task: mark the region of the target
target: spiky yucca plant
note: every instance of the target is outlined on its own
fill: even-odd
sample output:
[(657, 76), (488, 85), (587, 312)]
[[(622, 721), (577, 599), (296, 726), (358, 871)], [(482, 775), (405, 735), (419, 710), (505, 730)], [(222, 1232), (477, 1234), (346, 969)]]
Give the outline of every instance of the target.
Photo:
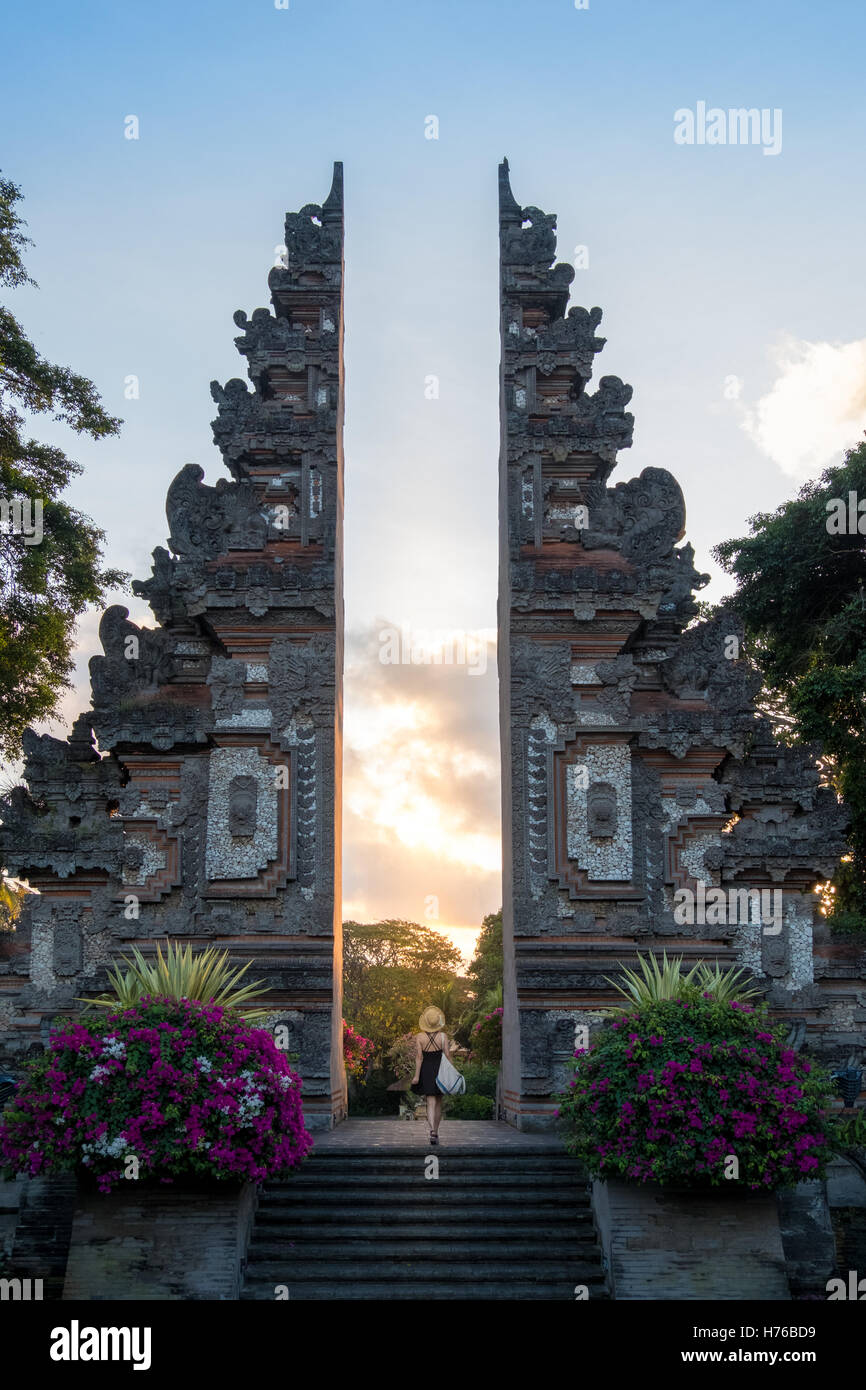
[(623, 1012), (643, 1005), (686, 997), (690, 994), (711, 994), (718, 1002), (743, 1001), (760, 993), (758, 989), (745, 987), (744, 982), (749, 977), (747, 971), (740, 969), (724, 969), (701, 961), (684, 973), (682, 956), (669, 961), (664, 951), (661, 968), (656, 955), (638, 956), (640, 973), (623, 967), (622, 972), (626, 985), (605, 977), (607, 981), (628, 1001), (626, 1005), (610, 1006), (613, 1012)]
[(497, 1008), (502, 1008), (504, 1003), (503, 994), (503, 982), (499, 981), (493, 989), (489, 990), (484, 999), (483, 1008), (484, 1012), (490, 1012)]
[(8, 876), (4, 871), (0, 870), (0, 931), (15, 931), (15, 924), (20, 914), (25, 898), (32, 890), (17, 880)]
[(167, 951), (164, 957), (158, 943), (156, 962), (147, 962), (139, 949), (134, 946), (132, 962), (124, 956), (125, 971), (118, 965), (108, 972), (113, 992), (82, 1001), (89, 1007), (101, 1007), (115, 1011), (132, 1007), (144, 996), (194, 1001), (238, 1010), (246, 1021), (267, 1016), (272, 1010), (262, 1009), (252, 1010), (239, 1007), (255, 997), (264, 981), (249, 983), (239, 988), (238, 983), (251, 963), (235, 969), (230, 966), (228, 950), (220, 954), (212, 946), (194, 955), (189, 944), (184, 948), (167, 940)]

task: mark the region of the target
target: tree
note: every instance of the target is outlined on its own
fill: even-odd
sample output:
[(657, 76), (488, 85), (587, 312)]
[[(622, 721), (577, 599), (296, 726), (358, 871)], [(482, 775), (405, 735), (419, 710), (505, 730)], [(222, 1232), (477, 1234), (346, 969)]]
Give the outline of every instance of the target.
[(439, 1008), (445, 1016), (447, 1029), (452, 1032), (457, 1022), (471, 1002), (471, 991), (465, 977), (452, 977), (446, 984), (431, 991), (428, 996), (429, 1005)]
[(503, 974), (504, 967), (502, 909), (485, 917), (477, 941), (474, 955), (466, 974), (466, 983), (472, 995), (472, 1001), (455, 1026), (455, 1039), (464, 1046), (472, 1046), (474, 1025), (486, 1014), (502, 1006)]
[(740, 615), (764, 682), (763, 706), (781, 739), (798, 743), (820, 740), (823, 749), (822, 768), (828, 781), (847, 804), (851, 820), (849, 835), (850, 853), (839, 867), (829, 898), (829, 911), (836, 926), (866, 928), (866, 595), (866, 443), (847, 452), (844, 464), (829, 469), (803, 487), (796, 498), (749, 520), (750, 535), (722, 542), (713, 554), (739, 586), (727, 603)]
[[(0, 710), (0, 753), (16, 758), (22, 734), (28, 724), (51, 716), (70, 681), (76, 620), (87, 605), (102, 603), (107, 589), (125, 584), (128, 577), (120, 571), (100, 568), (104, 532), (59, 497), (79, 468), (59, 447), (42, 444), (26, 435), (23, 412), (48, 415), (95, 439), (118, 433), (122, 421), (105, 413), (93, 383), (69, 369), (51, 364), (42, 357), (13, 315), (0, 305)], [(21, 261), (22, 248), (33, 243), (20, 230), (25, 225), (15, 209), (22, 192), (14, 183), (0, 177), (0, 284), (12, 287), (35, 285)]]
[(489, 994), (502, 986), (503, 974), (503, 934), (502, 908), (496, 912), (484, 917), (482, 926), (476, 945), (475, 953), (467, 971), (467, 978), (475, 994), (477, 1003), (482, 1003)]
[(408, 1031), (416, 1031), (419, 1014), (435, 994), (454, 980), (461, 963), (461, 953), (443, 935), (426, 926), (400, 920), (390, 920), (377, 923), (344, 922), (344, 1017), (376, 1045), (376, 1052), (380, 1057), (396, 1039)]

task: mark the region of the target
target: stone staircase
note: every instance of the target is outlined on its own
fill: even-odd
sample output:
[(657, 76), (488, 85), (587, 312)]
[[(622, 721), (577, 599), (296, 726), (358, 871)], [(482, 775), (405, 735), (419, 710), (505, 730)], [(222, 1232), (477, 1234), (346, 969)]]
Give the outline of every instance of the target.
[[(248, 1255), (243, 1300), (342, 1300), (575, 1300), (577, 1285), (585, 1285), (590, 1299), (608, 1298), (585, 1179), (573, 1159), (546, 1144), (526, 1143), (516, 1150), (480, 1149), (455, 1143), (433, 1148), (395, 1145), (374, 1150), (367, 1146), (318, 1149), (289, 1182), (267, 1185), (261, 1193)], [(438, 1158), (439, 1178), (424, 1176), (431, 1156)]]

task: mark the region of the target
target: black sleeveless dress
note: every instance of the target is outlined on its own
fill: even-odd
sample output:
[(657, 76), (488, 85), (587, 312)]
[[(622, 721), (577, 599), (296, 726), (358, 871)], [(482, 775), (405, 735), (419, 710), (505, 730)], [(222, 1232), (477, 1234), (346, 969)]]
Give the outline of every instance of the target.
[[(436, 1078), (443, 1049), (435, 1045), (431, 1047), (422, 1046), (422, 1062), (419, 1075), (419, 1080), (413, 1084), (411, 1088), (415, 1093), (425, 1096), (437, 1096), (441, 1094), (436, 1085)], [(427, 1036), (431, 1044), (435, 1044), (437, 1034), (428, 1032)]]

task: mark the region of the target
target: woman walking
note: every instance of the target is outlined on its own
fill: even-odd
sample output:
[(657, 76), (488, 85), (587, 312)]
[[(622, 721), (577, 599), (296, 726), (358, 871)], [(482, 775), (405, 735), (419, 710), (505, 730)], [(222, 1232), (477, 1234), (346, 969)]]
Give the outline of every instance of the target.
[(419, 1020), (419, 1032), (415, 1035), (416, 1061), (415, 1074), (409, 1086), (416, 1092), (426, 1097), (427, 1116), (430, 1127), (430, 1142), (435, 1146), (439, 1142), (438, 1131), (442, 1110), (442, 1096), (436, 1085), (436, 1079), (442, 1055), (450, 1059), (448, 1038), (444, 1032), (445, 1019), (441, 1010), (431, 1005), (423, 1011)]

